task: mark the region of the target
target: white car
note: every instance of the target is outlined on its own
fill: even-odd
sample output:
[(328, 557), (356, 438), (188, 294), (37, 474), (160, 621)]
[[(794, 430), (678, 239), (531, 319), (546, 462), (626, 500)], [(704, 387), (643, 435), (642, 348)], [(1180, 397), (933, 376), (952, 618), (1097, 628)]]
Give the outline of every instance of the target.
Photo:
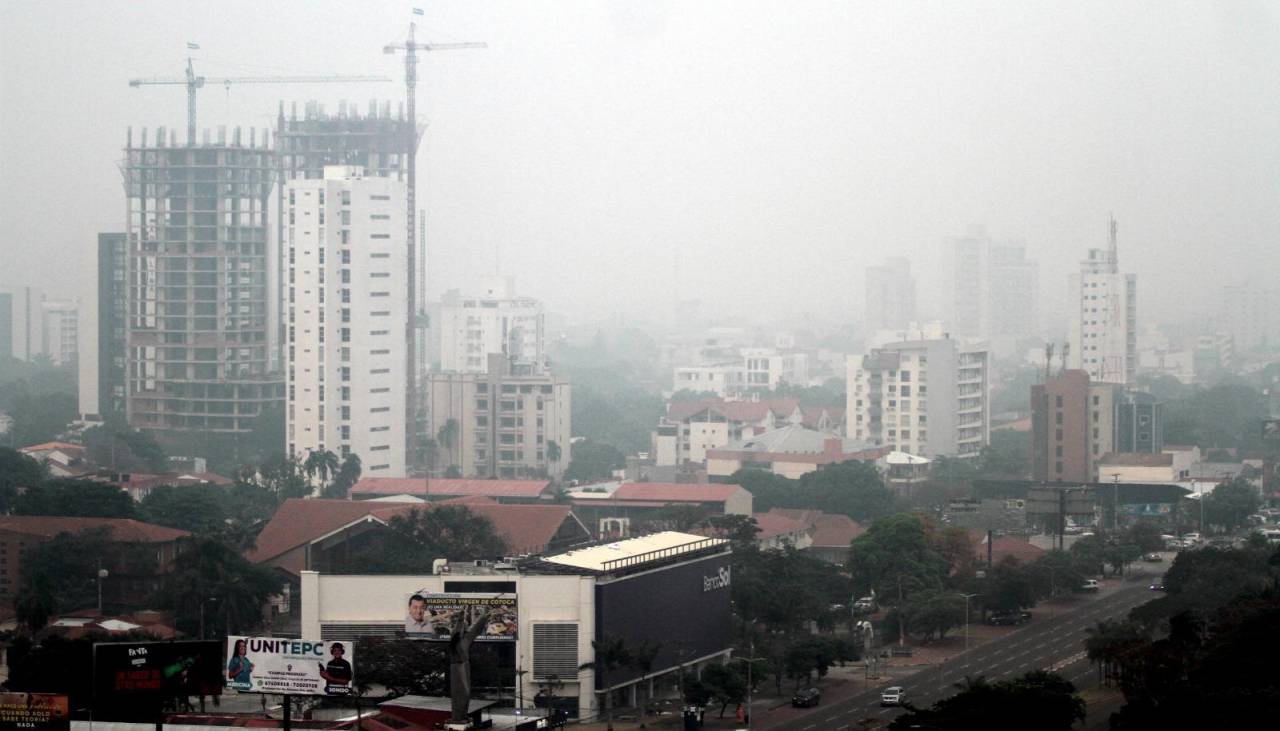
[(1100, 588), (1100, 584), (1098, 580), (1094, 579), (1086, 579), (1081, 586), (1081, 591), (1092, 592), (1097, 592)]
[(905, 699), (905, 688), (898, 686), (894, 686), (885, 689), (882, 693), (881, 698), (881, 706), (898, 706), (902, 704)]

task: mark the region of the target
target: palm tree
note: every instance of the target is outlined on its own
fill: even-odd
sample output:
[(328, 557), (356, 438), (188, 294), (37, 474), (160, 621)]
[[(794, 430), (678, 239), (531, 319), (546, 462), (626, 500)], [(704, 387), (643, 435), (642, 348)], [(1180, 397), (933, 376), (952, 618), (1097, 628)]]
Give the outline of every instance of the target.
[(438, 431), (437, 436), (437, 443), (447, 451), (449, 461), (451, 466), (457, 463), (454, 457), (454, 449), (456, 444), (459, 427), (457, 420), (453, 418), (448, 418)]
[(549, 440), (547, 443), (547, 448), (546, 452), (548, 461), (554, 465), (560, 461), (562, 454), (562, 450), (559, 444), (554, 440)]
[(320, 451), (310, 451), (303, 465), (304, 470), (310, 479), (319, 475), (322, 494), (330, 477), (338, 473), (340, 466), (340, 461), (337, 455), (328, 449)]
[(604, 688), (603, 692), (607, 731), (613, 731), (612, 720), (612, 693), (609, 689), (608, 676), (614, 670), (628, 666), (632, 663), (632, 656), (623, 639), (612, 635), (607, 635), (601, 640), (591, 640), (595, 661), (580, 665), (579, 670), (595, 670), (599, 679), (597, 685)]
[(342, 462), (333, 480), (324, 493), (325, 497), (337, 498), (341, 499), (347, 498), (350, 490), (359, 481), (362, 471), (362, 461), (356, 453), (349, 453)]
[[(642, 678), (647, 676), (651, 673), (658, 654), (662, 648), (662, 643), (645, 639), (639, 642), (630, 652), (630, 667), (640, 673)], [(642, 724), (646, 714), (646, 706), (652, 697), (641, 703), (639, 713)]]

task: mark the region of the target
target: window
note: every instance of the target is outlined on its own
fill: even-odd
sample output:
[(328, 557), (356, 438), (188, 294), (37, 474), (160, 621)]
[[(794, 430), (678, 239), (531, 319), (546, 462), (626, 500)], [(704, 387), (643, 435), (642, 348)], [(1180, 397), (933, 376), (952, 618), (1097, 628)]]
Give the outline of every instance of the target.
[(1058, 394), (1055, 398), (1056, 408), (1062, 408), (1064, 404), (1063, 403), (1063, 396)]

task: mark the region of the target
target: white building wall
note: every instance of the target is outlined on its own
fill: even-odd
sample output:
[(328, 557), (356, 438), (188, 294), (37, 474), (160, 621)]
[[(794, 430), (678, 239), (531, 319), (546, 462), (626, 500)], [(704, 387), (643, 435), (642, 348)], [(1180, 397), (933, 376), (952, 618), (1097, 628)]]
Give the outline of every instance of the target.
[[(595, 578), (590, 576), (467, 575), (458, 573), (442, 576), (364, 576), (324, 575), (306, 570), (301, 575), (302, 637), (323, 638), (322, 625), (343, 624), (404, 624), (407, 618), (407, 600), (415, 592), (425, 589), (435, 593), (444, 592), (444, 581), (515, 581), (518, 598), (517, 666), (530, 671), (533, 666), (533, 625), (544, 623), (574, 623), (578, 625), (578, 664), (582, 665), (594, 661), (591, 641), (595, 636)], [(561, 694), (579, 696), (581, 718), (595, 716), (594, 671), (584, 670), (577, 677), (561, 678), (566, 684)], [(530, 672), (523, 676), (523, 696), (529, 704), (538, 691), (538, 679)]]
[(865, 330), (870, 331), (881, 329), (900, 329), (916, 319), (916, 282), (911, 272), (909, 259), (896, 257), (887, 260), (881, 265), (867, 267), (865, 271)]
[(436, 371), (486, 373), (488, 354), (506, 354), (520, 362), (542, 366), (545, 362), (545, 313), (542, 303), (532, 298), (514, 296), (509, 281), (504, 287), (488, 286), (483, 296), (464, 296), (457, 290), (447, 291), (441, 301), (431, 306), (429, 357)]
[(286, 303), (287, 439), (290, 453), (304, 458), (313, 449), (360, 456), (366, 476), (400, 477), (405, 475), (405, 353), (407, 252), (405, 243), (406, 191), (404, 184), (390, 178), (363, 177), (358, 168), (327, 167), (325, 178), (291, 180), (286, 191), (287, 298)]
[(79, 304), (72, 301), (45, 301), (40, 303), (40, 351), (48, 356), (55, 365), (78, 364), (79, 325)]
[(1069, 332), (1068, 368), (1086, 370), (1092, 382), (1128, 384), (1133, 381), (1137, 364), (1137, 341), (1136, 318), (1137, 287), (1135, 275), (1120, 273), (1115, 242), (1115, 226), (1112, 222), (1111, 249), (1090, 249), (1088, 258), (1081, 263), (1080, 272), (1069, 276), (1069, 301), (1073, 309)]

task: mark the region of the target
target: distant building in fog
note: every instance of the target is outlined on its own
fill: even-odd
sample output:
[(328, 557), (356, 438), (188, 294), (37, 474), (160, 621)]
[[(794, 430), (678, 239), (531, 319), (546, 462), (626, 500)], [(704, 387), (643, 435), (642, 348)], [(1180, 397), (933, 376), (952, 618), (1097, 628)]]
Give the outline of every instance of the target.
[(458, 290), (447, 291), (440, 301), (429, 306), (430, 326), (428, 357), (434, 370), (442, 372), (485, 373), (489, 355), (499, 354), (536, 368), (545, 366), (545, 315), (542, 303), (534, 298), (516, 295), (511, 279), (497, 278), (485, 284), (482, 294), (464, 297)]
[(967, 339), (985, 341), (1005, 355), (1013, 353), (1018, 341), (1036, 337), (1039, 333), (1038, 312), (1038, 294), (1039, 272), (1037, 263), (1027, 257), (1025, 244), (1017, 243), (999, 243), (992, 241), (982, 229), (975, 227), (967, 235), (953, 241), (953, 307), (950, 317), (953, 335)]
[(79, 385), (79, 411), (83, 419), (98, 420), (109, 414), (125, 414), (126, 307), (127, 297), (126, 287), (128, 251), (126, 235), (122, 233), (99, 233), (97, 240), (97, 277), (92, 299), (96, 304), (96, 312), (91, 316), (83, 312), (80, 321)]
[(1081, 262), (1080, 273), (1070, 275), (1069, 306), (1073, 308), (1070, 325), (1068, 367), (1086, 371), (1092, 382), (1132, 384), (1137, 366), (1137, 290), (1136, 275), (1120, 273), (1115, 220), (1111, 219), (1108, 249), (1089, 249), (1088, 258)]
[(14, 357), (13, 340), (13, 327), (14, 323), (13, 300), (12, 294), (7, 292), (0, 292), (0, 364)]
[(40, 328), (41, 352), (48, 356), (56, 366), (73, 365), (78, 364), (79, 332), (79, 305), (73, 301), (58, 301), (51, 300), (40, 303)]
[(1280, 289), (1236, 285), (1223, 287), (1219, 299), (1218, 330), (1231, 334), (1236, 350), (1248, 350), (1261, 348), (1280, 349)]
[(916, 318), (916, 283), (911, 271), (909, 259), (901, 257), (887, 259), (883, 264), (866, 267), (865, 273), (865, 331), (873, 331), (883, 329), (901, 329)]

